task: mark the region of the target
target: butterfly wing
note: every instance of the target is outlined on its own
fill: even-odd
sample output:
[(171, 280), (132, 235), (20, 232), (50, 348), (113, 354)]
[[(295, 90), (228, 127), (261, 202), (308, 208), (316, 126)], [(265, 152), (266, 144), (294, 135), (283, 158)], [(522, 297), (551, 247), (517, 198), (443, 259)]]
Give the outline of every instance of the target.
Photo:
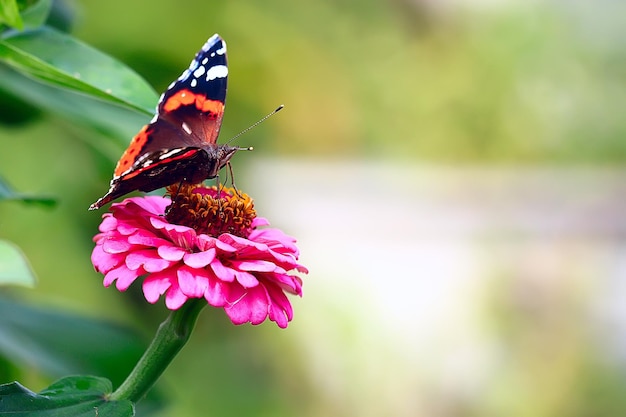
[(160, 98), (157, 110), (159, 117), (169, 122), (186, 133), (196, 146), (215, 145), (220, 129), (222, 121), (226, 96), (228, 70), (226, 52), (226, 44), (217, 34), (210, 38), (196, 55), (189, 67), (166, 91)]
[(109, 190), (104, 196), (90, 206), (90, 210), (97, 209), (114, 199), (136, 190), (149, 191), (182, 181), (198, 182), (215, 175), (223, 161), (216, 160), (216, 143), (223, 117), (228, 75), (225, 42), (216, 33), (208, 40), (197, 54), (187, 70), (161, 95), (154, 118), (133, 139), (116, 166)]

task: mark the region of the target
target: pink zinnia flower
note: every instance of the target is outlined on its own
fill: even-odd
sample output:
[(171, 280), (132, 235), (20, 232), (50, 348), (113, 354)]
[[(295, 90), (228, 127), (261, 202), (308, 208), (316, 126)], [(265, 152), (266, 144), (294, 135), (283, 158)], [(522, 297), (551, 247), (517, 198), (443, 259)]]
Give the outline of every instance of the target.
[(234, 324), (250, 323), (259, 324), (268, 318), (284, 329), (293, 316), (292, 308), (285, 292), (302, 296), (301, 279), (292, 274), (293, 270), (307, 274), (306, 268), (297, 263), (299, 253), (293, 238), (274, 228), (263, 228), (270, 223), (255, 213), (252, 201), (247, 195), (232, 189), (221, 189), (219, 194), (214, 187), (191, 186), (169, 187), (170, 194), (175, 196), (173, 205), (169, 198), (154, 196), (130, 198), (111, 206), (111, 212), (104, 214), (99, 233), (94, 238), (96, 245), (92, 254), (92, 263), (97, 271), (105, 274), (104, 285), (108, 287), (115, 282), (116, 288), (123, 292), (138, 278), (143, 276), (143, 292), (147, 302), (154, 303), (165, 293), (165, 305), (172, 310), (179, 309), (189, 298), (205, 298), (209, 305), (223, 308)]

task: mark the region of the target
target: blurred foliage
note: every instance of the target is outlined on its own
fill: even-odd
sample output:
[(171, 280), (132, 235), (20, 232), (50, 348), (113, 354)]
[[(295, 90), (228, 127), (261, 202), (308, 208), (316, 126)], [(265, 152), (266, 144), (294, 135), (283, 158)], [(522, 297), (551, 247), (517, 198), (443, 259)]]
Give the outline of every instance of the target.
[[(297, 3), (284, 0), (230, 2), (182, 1), (111, 1), (53, 2), (50, 23), (130, 66), (160, 92), (186, 67), (198, 48), (213, 32), (221, 33), (229, 47), (229, 94), (221, 140), (227, 140), (282, 102), (286, 110), (238, 140), (241, 145), (255, 145), (255, 153), (342, 158), (370, 158), (444, 163), (621, 164), (626, 158), (626, 121), (621, 112), (626, 105), (624, 27), (615, 16), (624, 16), (625, 6), (605, 1), (591, 10), (581, 2), (514, 2), (489, 6), (443, 2), (351, 0)], [(145, 306), (133, 286), (128, 297), (101, 286), (101, 276), (93, 272), (89, 259), (100, 215), (87, 212), (87, 206), (106, 191), (115, 162), (131, 138), (151, 116), (118, 105), (32, 80), (8, 67), (0, 65), (0, 175), (19, 192), (55, 196), (59, 201), (54, 210), (3, 202), (0, 206), (0, 237), (16, 243), (26, 253), (40, 281), (35, 291), (12, 290), (25, 299), (153, 330), (164, 314), (163, 306)], [(176, 402), (166, 415), (193, 416), (210, 405), (215, 415), (316, 415), (315, 397), (295, 360), (299, 357), (292, 340), (272, 327), (242, 327), (235, 332), (218, 311), (203, 315), (191, 342), (165, 374), (162, 385)], [(623, 383), (623, 375), (593, 361), (591, 352), (571, 352), (553, 367), (541, 368), (562, 353), (541, 359), (541, 347), (514, 351), (493, 392), (482, 404), (464, 404), (448, 415), (616, 415), (626, 407), (615, 387)], [(532, 330), (517, 322), (515, 312), (506, 312), (502, 328), (516, 333), (520, 343), (533, 343)], [(544, 379), (551, 386), (569, 383), (559, 398), (536, 398), (533, 383)], [(7, 373), (45, 387), (52, 375), (31, 375), (6, 362)], [(234, 158), (239, 184), (245, 183), (247, 154)], [(156, 95), (147, 94), (140, 107), (156, 106)], [(571, 329), (571, 344), (580, 336)]]
[(21, 251), (14, 245), (9, 242), (0, 239), (0, 285), (6, 285), (10, 284), (15, 285), (21, 285), (27, 287), (34, 287), (35, 285), (36, 279), (26, 259)]
[[(209, 33), (218, 32), (229, 42), (230, 74), (224, 138), (232, 135), (281, 102), (286, 104), (286, 111), (261, 130), (241, 139), (261, 152), (285, 152), (310, 155), (396, 157), (445, 161), (586, 162), (621, 161), (625, 156), (623, 118), (618, 110), (624, 106), (623, 49), (606, 47), (590, 41), (584, 31), (613, 30), (604, 43), (610, 45), (623, 34), (619, 25), (604, 26), (604, 17), (620, 11), (617, 5), (594, 11), (598, 19), (582, 20), (588, 13), (558, 2), (493, 6), (495, 10), (475, 11), (451, 7), (436, 13), (426, 3), (403, 1), (388, 2), (360, 1), (294, 3), (276, 0), (264, 3), (244, 2), (218, 4), (195, 1), (156, 4), (143, 0), (119, 15), (121, 5), (114, 1), (86, 5), (77, 29), (77, 35), (137, 68), (160, 90), (164, 89)], [(108, 21), (98, 16), (117, 15), (115, 30), (111, 31)], [(145, 30), (146, 25), (164, 28), (158, 31)]]

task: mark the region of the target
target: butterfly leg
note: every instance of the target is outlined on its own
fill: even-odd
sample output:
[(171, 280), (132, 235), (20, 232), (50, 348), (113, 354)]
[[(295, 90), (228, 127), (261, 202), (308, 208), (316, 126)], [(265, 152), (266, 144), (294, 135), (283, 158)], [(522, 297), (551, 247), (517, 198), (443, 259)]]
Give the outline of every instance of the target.
[(172, 195), (172, 200), (175, 200), (177, 197), (184, 183), (185, 179), (183, 177), (179, 183), (176, 192), (176, 193), (173, 197)]
[(215, 177), (217, 193), (216, 197), (219, 201), (221, 198), (221, 194), (222, 188), (223, 186), (221, 180), (220, 182), (219, 172)]
[(231, 182), (232, 185), (234, 190), (239, 197), (243, 197), (242, 196), (237, 187), (236, 187), (233, 170), (230, 162), (231, 161), (227, 162), (228, 169), (230, 174)]
[(167, 215), (174, 204), (179, 193), (185, 181), (184, 177), (178, 184), (178, 185), (174, 194), (171, 194), (171, 204), (167, 207), (165, 211), (164, 216), (168, 216)]
[(216, 197), (218, 204), (218, 218), (223, 219), (225, 215), (224, 216), (222, 205), (222, 199), (221, 194), (223, 186), (222, 182), (220, 181), (219, 172), (215, 177), (217, 192)]

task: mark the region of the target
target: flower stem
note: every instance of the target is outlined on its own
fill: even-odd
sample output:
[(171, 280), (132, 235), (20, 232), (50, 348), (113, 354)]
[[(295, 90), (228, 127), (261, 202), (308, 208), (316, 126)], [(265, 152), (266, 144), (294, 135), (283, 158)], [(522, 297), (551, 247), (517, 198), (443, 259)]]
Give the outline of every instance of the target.
[(109, 400), (113, 401), (127, 399), (135, 403), (142, 399), (188, 340), (193, 329), (198, 316), (203, 307), (207, 305), (206, 301), (202, 299), (190, 299), (177, 310), (172, 311), (165, 321), (160, 325), (154, 338), (133, 370), (119, 388), (110, 395)]

